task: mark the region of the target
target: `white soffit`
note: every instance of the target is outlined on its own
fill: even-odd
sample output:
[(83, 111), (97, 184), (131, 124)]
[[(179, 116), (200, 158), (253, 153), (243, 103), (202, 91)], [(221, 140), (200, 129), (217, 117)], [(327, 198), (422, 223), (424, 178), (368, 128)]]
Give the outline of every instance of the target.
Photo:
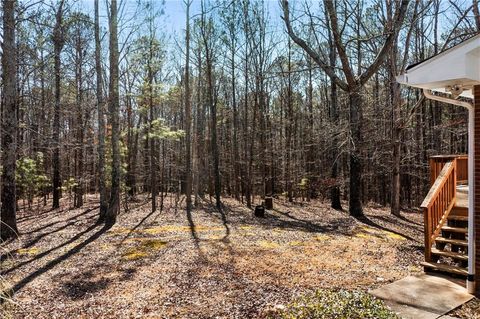
[(462, 86), (464, 91), (460, 96), (472, 97), (471, 89), (473, 85), (480, 85), (480, 34), (474, 37), (461, 43), (456, 46), (441, 53), (416, 65), (409, 67), (404, 74), (397, 76), (397, 81), (402, 84), (424, 89), (429, 89), (433, 91), (444, 92), (447, 86)]

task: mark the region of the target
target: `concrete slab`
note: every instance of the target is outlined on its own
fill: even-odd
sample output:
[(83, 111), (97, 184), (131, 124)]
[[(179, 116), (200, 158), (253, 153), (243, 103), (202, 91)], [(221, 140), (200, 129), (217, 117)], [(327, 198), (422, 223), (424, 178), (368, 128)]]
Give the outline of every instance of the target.
[(459, 282), (446, 277), (434, 275), (421, 274), (417, 276), (410, 276), (372, 291), (370, 293), (378, 298), (383, 299), (388, 306), (401, 317), (407, 319), (434, 319), (438, 318), (473, 298), (473, 296), (467, 293), (465, 289)]

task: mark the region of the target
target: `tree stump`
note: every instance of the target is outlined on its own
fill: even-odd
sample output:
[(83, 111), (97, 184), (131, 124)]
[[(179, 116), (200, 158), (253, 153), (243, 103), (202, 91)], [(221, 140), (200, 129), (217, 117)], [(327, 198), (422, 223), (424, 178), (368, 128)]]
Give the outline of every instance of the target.
[(261, 205), (257, 205), (256, 207), (255, 205), (254, 216), (257, 217), (264, 218), (265, 216), (265, 207)]
[(265, 208), (269, 210), (272, 210), (273, 208), (273, 198), (271, 197), (265, 197)]

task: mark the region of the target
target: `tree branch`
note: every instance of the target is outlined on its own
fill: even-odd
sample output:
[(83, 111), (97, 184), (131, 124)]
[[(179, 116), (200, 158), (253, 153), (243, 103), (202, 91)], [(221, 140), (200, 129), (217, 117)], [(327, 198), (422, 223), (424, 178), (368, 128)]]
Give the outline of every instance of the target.
[(282, 18), (284, 21), (287, 29), (287, 33), (294, 42), (304, 50), (335, 83), (344, 90), (348, 90), (348, 84), (337, 76), (332, 66), (324, 62), (319, 54), (312, 49), (305, 41), (296, 35), (291, 25), (289, 7), (288, 0), (281, 0), (281, 4), (283, 11), (284, 15)]
[(380, 51), (376, 57), (373, 63), (360, 75), (359, 80), (360, 85), (364, 85), (378, 69), (383, 62), (384, 58), (387, 53), (391, 48), (394, 42), (403, 23), (405, 17), (409, 2), (409, 0), (402, 0), (399, 7), (398, 7), (394, 16), (394, 20), (393, 29), (388, 32), (385, 32), (385, 34), (389, 34), (385, 42)]

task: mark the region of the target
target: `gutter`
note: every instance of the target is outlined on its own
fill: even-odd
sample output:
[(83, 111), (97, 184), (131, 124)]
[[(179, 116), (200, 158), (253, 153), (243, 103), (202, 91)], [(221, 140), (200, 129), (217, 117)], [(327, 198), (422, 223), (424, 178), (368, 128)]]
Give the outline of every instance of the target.
[(474, 220), (474, 144), (474, 121), (475, 117), (473, 104), (469, 102), (461, 101), (451, 98), (434, 95), (431, 90), (425, 90), (424, 88), (423, 92), (426, 98), (437, 101), (463, 107), (468, 109), (469, 118), (468, 119), (468, 191), (469, 189), (468, 203), (468, 272), (466, 285), (468, 293), (473, 294), (475, 291), (475, 283), (474, 279), (475, 275), (475, 259)]

